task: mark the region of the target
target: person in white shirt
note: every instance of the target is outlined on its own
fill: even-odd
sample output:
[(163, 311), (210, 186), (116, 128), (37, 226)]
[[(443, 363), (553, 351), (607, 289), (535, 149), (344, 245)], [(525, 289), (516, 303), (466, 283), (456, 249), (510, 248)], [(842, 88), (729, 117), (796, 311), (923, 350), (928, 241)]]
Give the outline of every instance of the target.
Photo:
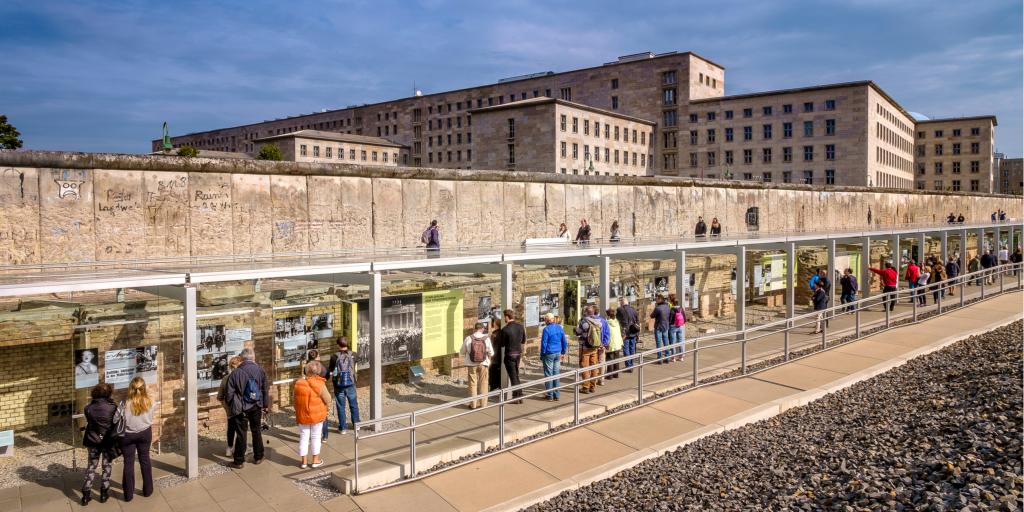
[[(473, 333), (465, 338), (460, 354), (463, 358), (464, 365), (467, 369), (468, 375), (469, 397), (488, 394), (488, 370), (491, 359), (495, 352), (490, 338), (486, 331), (486, 324), (477, 322)], [(480, 399), (471, 402), (468, 408), (473, 409), (485, 406), (487, 402), (486, 396)]]

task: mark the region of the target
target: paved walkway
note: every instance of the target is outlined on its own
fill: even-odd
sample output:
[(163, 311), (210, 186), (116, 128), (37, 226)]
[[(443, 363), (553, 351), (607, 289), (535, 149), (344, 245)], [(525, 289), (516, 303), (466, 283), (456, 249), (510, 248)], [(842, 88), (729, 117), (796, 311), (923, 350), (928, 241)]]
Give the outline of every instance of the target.
[[(281, 429), (269, 439), (267, 462), (160, 490), (152, 497), (124, 504), (116, 482), (113, 499), (105, 504), (91, 503), (92, 510), (161, 511), (301, 511), (402, 510), (414, 502), (419, 512), (430, 510), (475, 510), (503, 504), (508, 500), (548, 495), (560, 491), (564, 482), (575, 483), (598, 479), (608, 468), (630, 463), (699, 436), (772, 414), (811, 399), (806, 392), (850, 379), (851, 375), (908, 355), (939, 340), (989, 328), (1021, 316), (1021, 293), (1013, 293), (913, 326), (896, 329), (750, 377), (693, 391), (412, 483), (352, 497), (345, 496), (319, 503), (300, 490), (293, 481), (316, 476), (316, 472), (297, 469), (296, 434)], [(78, 497), (79, 474), (45, 483), (0, 490), (0, 511), (73, 510)], [(439, 426), (421, 435), (428, 438), (461, 437), (495, 421), (496, 409), (464, 417), (461, 423)], [(645, 390), (651, 391), (693, 376), (689, 358), (686, 363), (652, 367), (645, 374)], [(351, 458), (352, 437), (332, 435), (325, 448), (326, 470), (342, 470)], [(734, 366), (739, 348), (723, 347), (721, 354), (701, 358), (701, 377)], [(552, 405), (540, 399), (509, 409), (509, 420), (547, 414)], [(782, 346), (780, 337), (770, 337), (750, 346), (751, 363), (758, 355), (777, 351)], [(626, 378), (610, 382), (594, 400), (631, 389), (635, 397), (636, 380)], [(820, 343), (820, 336), (791, 336), (793, 350)], [(390, 451), (408, 440), (407, 433), (379, 446), (378, 451)], [(503, 482), (503, 486), (481, 485), (478, 492), (462, 484), (467, 481)], [(833, 324), (835, 336), (850, 328), (848, 319), (839, 319)], [(224, 455), (205, 451), (204, 464), (225, 461)], [(865, 319), (876, 323), (885, 321), (882, 312), (865, 312)], [(174, 468), (175, 460), (159, 461), (157, 467)], [(114, 482), (120, 481), (120, 466), (114, 468)], [(897, 312), (909, 315), (909, 306), (901, 305)], [(560, 407), (567, 407), (565, 393)]]

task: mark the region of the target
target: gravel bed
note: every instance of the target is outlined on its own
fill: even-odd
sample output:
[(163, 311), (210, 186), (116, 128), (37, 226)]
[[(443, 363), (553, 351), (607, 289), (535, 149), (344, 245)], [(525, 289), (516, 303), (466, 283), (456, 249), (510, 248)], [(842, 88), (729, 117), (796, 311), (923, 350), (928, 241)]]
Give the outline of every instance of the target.
[(343, 495), (331, 486), (330, 482), (331, 478), (330, 474), (322, 473), (316, 476), (300, 480), (295, 480), (294, 483), (298, 488), (318, 502), (324, 502)]
[(735, 430), (713, 435), (595, 483), (525, 509), (529, 511), (584, 510), (1019, 510), (1022, 506), (1022, 475), (1022, 322), (965, 340), (804, 406)]

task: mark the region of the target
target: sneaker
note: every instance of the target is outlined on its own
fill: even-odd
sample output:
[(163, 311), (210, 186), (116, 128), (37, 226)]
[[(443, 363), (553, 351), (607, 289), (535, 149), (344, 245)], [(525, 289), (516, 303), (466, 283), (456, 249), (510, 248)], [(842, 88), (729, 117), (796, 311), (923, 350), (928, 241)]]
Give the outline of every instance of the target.
[(310, 466), (309, 465), (305, 463), (301, 463), (303, 464), (300, 464), (300, 469), (306, 469)]
[(345, 430), (341, 430), (340, 433), (340, 435), (348, 435), (349, 433), (349, 431)]
[(324, 462), (321, 458), (321, 460), (317, 462), (313, 462), (310, 466), (312, 468), (318, 468), (324, 465)]
[(226, 449), (225, 452), (225, 456), (229, 457), (233, 456), (233, 447), (229, 445)]

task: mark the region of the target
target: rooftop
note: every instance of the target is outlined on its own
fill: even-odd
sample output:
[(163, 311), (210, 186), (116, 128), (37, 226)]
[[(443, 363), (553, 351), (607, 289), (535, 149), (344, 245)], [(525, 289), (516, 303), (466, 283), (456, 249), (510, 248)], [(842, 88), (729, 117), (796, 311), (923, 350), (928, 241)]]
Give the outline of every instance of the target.
[(981, 120), (991, 120), (994, 126), (998, 125), (997, 119), (995, 115), (981, 115), (979, 116), (973, 116), (953, 117), (930, 119), (922, 120), (918, 121), (918, 124), (930, 123), (964, 121)]
[(255, 139), (254, 142), (262, 142), (288, 138), (305, 138), (309, 139), (333, 141), (392, 147), (403, 147), (403, 146), (386, 139), (379, 137), (368, 136), (316, 130), (300, 130), (294, 132)]
[(487, 113), (501, 110), (521, 108), (545, 104), (555, 104), (577, 109), (588, 111), (608, 116), (632, 121), (654, 126), (656, 122), (622, 114), (617, 112), (601, 109), (587, 105), (559, 99), (546, 97), (536, 97), (482, 108), (469, 110), (470, 114), (483, 113)]
[(913, 114), (905, 109), (894, 99), (890, 96), (875, 83), (870, 80), (846, 82), (831, 84), (826, 84), (804, 87), (751, 93), (690, 100), (691, 104), (711, 103), (719, 101), (725, 101), (788, 94), (792, 94), (815, 91), (833, 89), (868, 86), (874, 89), (899, 109), (901, 113), (911, 119), (916, 119)]

